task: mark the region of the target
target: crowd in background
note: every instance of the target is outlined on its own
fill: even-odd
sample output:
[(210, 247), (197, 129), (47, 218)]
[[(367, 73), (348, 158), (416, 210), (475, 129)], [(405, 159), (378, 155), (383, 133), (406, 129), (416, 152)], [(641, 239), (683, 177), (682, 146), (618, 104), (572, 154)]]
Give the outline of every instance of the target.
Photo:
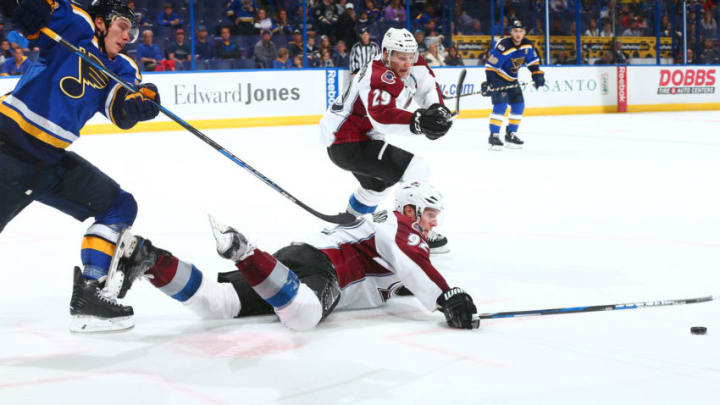
[[(510, 20), (517, 17), (525, 24), (529, 35), (545, 35), (544, 0), (495, 0), (496, 7), (493, 14), (489, 6), (490, 0), (454, 0), (451, 8), (448, 0), (308, 0), (305, 18), (301, 0), (211, 0), (194, 2), (195, 24), (191, 24), (188, 1), (130, 0), (127, 5), (135, 11), (140, 33), (138, 41), (128, 46), (126, 51), (144, 71), (165, 71), (194, 69), (205, 70), (254, 68), (349, 67), (353, 45), (379, 44), (388, 27), (406, 28), (410, 18), (410, 29), (418, 42), (420, 51), (431, 66), (466, 65), (451, 39), (454, 35), (509, 35)], [(625, 64), (636, 56), (623, 51), (622, 37), (655, 36), (655, 1), (625, 0), (549, 0), (550, 35), (576, 36), (576, 1), (581, 5), (581, 36), (613, 37), (613, 48), (592, 61), (583, 46), (582, 64)], [(718, 53), (718, 0), (687, 0), (687, 62), (693, 64), (720, 64)], [(37, 55), (37, 50), (22, 34), (0, 22), (0, 75), (20, 75)], [(672, 56), (675, 63), (682, 63), (682, 0), (661, 0), (660, 36), (673, 38)], [(577, 64), (577, 59), (564, 51), (553, 52), (552, 64)], [(307, 37), (304, 42), (303, 27), (305, 20)], [(485, 64), (481, 56), (475, 63)], [(193, 26), (195, 30), (194, 36), (189, 31)], [(500, 2), (504, 2), (501, 17)], [(194, 52), (190, 43), (194, 39)]]

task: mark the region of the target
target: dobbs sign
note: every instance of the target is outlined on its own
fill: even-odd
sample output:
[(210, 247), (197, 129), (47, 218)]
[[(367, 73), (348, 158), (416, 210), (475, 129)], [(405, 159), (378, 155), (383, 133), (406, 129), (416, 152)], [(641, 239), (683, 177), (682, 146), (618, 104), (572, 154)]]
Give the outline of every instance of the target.
[(661, 69), (660, 74), (657, 94), (675, 95), (678, 94), (715, 94), (716, 70), (700, 68), (698, 69), (679, 69)]

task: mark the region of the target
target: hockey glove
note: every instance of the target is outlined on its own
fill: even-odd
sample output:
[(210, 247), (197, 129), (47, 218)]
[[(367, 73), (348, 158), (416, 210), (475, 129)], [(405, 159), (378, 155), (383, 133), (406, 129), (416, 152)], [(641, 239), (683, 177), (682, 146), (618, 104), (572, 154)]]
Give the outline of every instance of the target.
[(538, 70), (538, 71), (532, 73), (532, 79), (534, 83), (534, 87), (537, 89), (544, 86), (545, 84), (544, 72)]
[(159, 108), (155, 103), (160, 104), (160, 97), (157, 88), (154, 84), (149, 83), (141, 85), (138, 89), (139, 92), (127, 94), (125, 97), (123, 107), (128, 121), (135, 121), (133, 122), (146, 121), (155, 118), (159, 113)]
[(54, 5), (54, 1), (50, 0), (23, 0), (16, 8), (13, 15), (13, 23), (21, 28), (26, 37), (31, 37), (38, 33), (40, 29), (49, 25)]
[(472, 329), (474, 325), (472, 317), (477, 311), (471, 297), (460, 288), (456, 287), (444, 292), (437, 300), (437, 304), (439, 308), (444, 314), (448, 325), (453, 328)]
[(240, 262), (252, 254), (254, 248), (243, 235), (231, 227), (220, 223), (210, 214), (209, 219), (213, 234), (216, 241), (216, 250), (221, 257), (232, 260), (235, 263)]
[(413, 113), (413, 117), (410, 124), (411, 130), (414, 134), (425, 134), (428, 139), (435, 140), (445, 135), (453, 125), (452, 116), (449, 109), (443, 105), (437, 103), (432, 105), (427, 109), (418, 109)]
[(481, 90), (480, 88), (481, 95), (485, 97), (489, 97), (492, 96), (495, 91), (489, 84), (487, 81), (481, 84)]

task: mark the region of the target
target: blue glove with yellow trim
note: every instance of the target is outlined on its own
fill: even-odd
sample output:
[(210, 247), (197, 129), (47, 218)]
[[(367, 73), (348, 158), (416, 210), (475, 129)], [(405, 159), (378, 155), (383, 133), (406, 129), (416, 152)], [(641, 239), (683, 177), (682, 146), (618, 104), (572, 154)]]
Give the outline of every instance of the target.
[(123, 109), (125, 113), (125, 120), (137, 122), (150, 120), (156, 117), (159, 113), (160, 96), (157, 87), (151, 83), (139, 85), (137, 93), (131, 93), (126, 95), (123, 104)]
[(50, 0), (23, 0), (14, 11), (12, 20), (14, 24), (22, 30), (26, 37), (31, 37), (38, 33), (40, 29), (49, 25), (54, 5), (54, 1)]

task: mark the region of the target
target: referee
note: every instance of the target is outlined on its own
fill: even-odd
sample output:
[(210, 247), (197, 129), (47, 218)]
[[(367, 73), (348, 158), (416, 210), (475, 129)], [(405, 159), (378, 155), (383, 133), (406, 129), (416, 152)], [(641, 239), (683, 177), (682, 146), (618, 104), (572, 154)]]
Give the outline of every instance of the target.
[(351, 49), (349, 57), (349, 64), (350, 72), (354, 75), (363, 67), (371, 61), (376, 55), (380, 53), (380, 47), (375, 43), (370, 41), (370, 34), (367, 27), (360, 28), (360, 42), (356, 43)]

